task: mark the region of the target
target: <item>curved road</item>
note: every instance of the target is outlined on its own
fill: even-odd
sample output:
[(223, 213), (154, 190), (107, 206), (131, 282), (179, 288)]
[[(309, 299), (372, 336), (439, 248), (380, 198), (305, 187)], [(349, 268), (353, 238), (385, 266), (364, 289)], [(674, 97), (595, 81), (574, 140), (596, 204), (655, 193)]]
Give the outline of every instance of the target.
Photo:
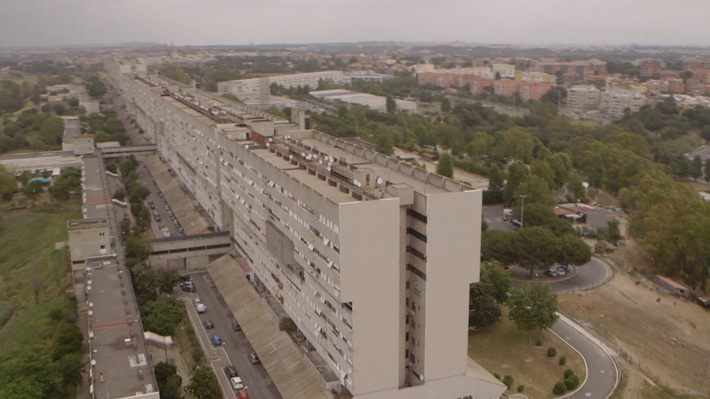
[[(608, 398), (614, 391), (619, 381), (619, 372), (616, 364), (612, 358), (618, 355), (602, 342), (576, 323), (563, 315), (560, 317), (550, 330), (578, 352), (584, 358), (587, 369), (587, 378), (577, 390), (563, 397), (574, 399), (601, 399)], [(566, 276), (560, 277), (549, 277), (542, 271), (538, 271), (530, 277), (529, 270), (519, 267), (512, 267), (514, 279), (519, 282), (531, 282), (535, 281), (549, 285), (559, 294), (588, 290), (598, 287), (609, 281), (613, 276), (613, 272), (608, 264), (600, 258), (593, 257), (588, 264), (578, 267), (574, 267), (572, 272)]]

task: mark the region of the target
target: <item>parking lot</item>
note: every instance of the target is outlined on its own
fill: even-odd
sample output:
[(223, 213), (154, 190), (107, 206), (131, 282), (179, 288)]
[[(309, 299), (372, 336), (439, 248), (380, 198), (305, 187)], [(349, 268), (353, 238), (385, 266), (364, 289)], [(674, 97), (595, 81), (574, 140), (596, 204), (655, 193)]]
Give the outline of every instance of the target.
[[(194, 293), (181, 292), (180, 296), (185, 300), (189, 318), (193, 327), (210, 363), (214, 368), (225, 398), (237, 398), (225, 372), (224, 368), (231, 365), (236, 369), (238, 375), (248, 389), (250, 399), (278, 399), (282, 397), (269, 377), (264, 367), (260, 364), (252, 364), (250, 356), (254, 351), (242, 331), (235, 331), (232, 324), (235, 320), (232, 316), (224, 301), (219, 295), (212, 281), (206, 273), (192, 274), (192, 281), (196, 289)], [(198, 313), (194, 303), (196, 298), (206, 307), (206, 312)], [(216, 336), (222, 341), (222, 345), (214, 345)], [(212, 327), (207, 329), (206, 320), (211, 321)]]

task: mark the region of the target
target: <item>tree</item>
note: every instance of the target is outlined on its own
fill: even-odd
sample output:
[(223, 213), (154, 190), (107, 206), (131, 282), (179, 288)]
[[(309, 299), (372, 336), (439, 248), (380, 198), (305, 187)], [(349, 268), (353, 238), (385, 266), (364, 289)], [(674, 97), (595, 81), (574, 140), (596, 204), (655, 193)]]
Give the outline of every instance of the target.
[(453, 162), (453, 158), (448, 154), (442, 154), (439, 159), (439, 163), (437, 166), (436, 173), (446, 177), (453, 178), (453, 169), (454, 167)]
[(452, 108), (451, 102), (448, 98), (444, 98), (441, 102), (441, 111), (446, 113), (451, 112)]
[(181, 399), (180, 387), (182, 379), (177, 373), (177, 369), (175, 365), (169, 364), (164, 362), (160, 362), (154, 366), (154, 372), (156, 380), (160, 393), (160, 399)]
[(696, 155), (693, 159), (691, 163), (690, 176), (694, 178), (695, 179), (697, 179), (703, 176), (703, 162), (700, 156)]
[(182, 318), (184, 311), (184, 305), (173, 298), (167, 297), (161, 297), (153, 301), (149, 301), (140, 307), (144, 329), (161, 335), (168, 336), (175, 334), (175, 330)]
[(552, 327), (558, 317), (556, 314), (558, 307), (558, 301), (557, 296), (548, 285), (542, 284), (522, 284), (517, 287), (512, 289), (510, 297), (508, 298), (509, 312), (509, 318), (515, 322), (519, 329), (529, 332), (535, 330), (539, 330), (541, 334), (543, 329)]
[(559, 252), (558, 241), (554, 234), (547, 229), (539, 226), (532, 226), (534, 227), (525, 228), (516, 233), (512, 241), (512, 256), (519, 261), (517, 262), (522, 266), (529, 269), (531, 279), (535, 269), (544, 269), (554, 264), (558, 257)]
[(705, 180), (708, 182), (710, 182), (710, 158), (709, 158), (705, 160), (704, 166)]
[(512, 263), (513, 259), (512, 254), (513, 252), (512, 247), (515, 234), (516, 233), (499, 230), (489, 230), (483, 231), (481, 243), (481, 259), (487, 261), (492, 261), (496, 260), (504, 264)]
[(197, 399), (216, 399), (221, 398), (221, 390), (217, 378), (214, 373), (212, 367), (203, 365), (195, 367), (191, 380), (191, 382), (186, 388), (189, 393)]
[(130, 236), (125, 240), (126, 254), (126, 258), (132, 258), (140, 262), (147, 260), (150, 254), (151, 250), (150, 242), (145, 237), (139, 236)]
[(500, 319), (502, 312), (500, 305), (495, 300), (493, 296), (488, 293), (481, 283), (471, 284), (469, 296), (469, 317), (468, 322), (469, 326), (485, 327), (497, 323)]
[(22, 189), (22, 192), (26, 195), (30, 197), (34, 197), (40, 193), (43, 192), (44, 188), (44, 184), (41, 182), (36, 180), (26, 184)]
[(607, 227), (601, 230), (599, 235), (604, 239), (616, 245), (623, 237), (620, 230), (620, 223), (618, 219), (614, 219), (607, 222)]
[(389, 94), (386, 98), (386, 111), (389, 113), (395, 113), (397, 109), (397, 107), (396, 100), (390, 95)]
[(0, 114), (7, 112), (14, 112), (22, 108), (24, 101), (22, 97), (21, 88), (15, 82), (8, 80), (2, 80), (0, 83)]
[(170, 293), (178, 282), (180, 281), (180, 277), (177, 271), (169, 269), (157, 269), (155, 278), (157, 285), (162, 293)]
[(502, 304), (506, 302), (508, 297), (508, 294), (512, 285), (512, 276), (505, 270), (503, 268), (499, 262), (493, 261), (491, 262), (486, 262), (481, 265), (480, 278), (480, 284), (486, 287), (486, 291), (494, 298), (497, 303)]
[(0, 197), (4, 200), (10, 200), (17, 191), (17, 183), (11, 173), (6, 171), (4, 166), (0, 164)]
[(562, 264), (581, 265), (588, 263), (591, 258), (591, 248), (584, 241), (574, 234), (565, 234), (559, 237), (559, 251), (557, 261)]

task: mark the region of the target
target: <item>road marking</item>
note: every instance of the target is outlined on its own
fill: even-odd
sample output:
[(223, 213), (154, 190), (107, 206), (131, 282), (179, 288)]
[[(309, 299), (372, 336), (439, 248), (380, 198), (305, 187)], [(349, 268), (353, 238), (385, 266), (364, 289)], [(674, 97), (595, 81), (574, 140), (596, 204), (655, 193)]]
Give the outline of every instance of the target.
[(589, 392), (587, 392), (585, 396), (587, 397), (591, 397), (592, 394)]

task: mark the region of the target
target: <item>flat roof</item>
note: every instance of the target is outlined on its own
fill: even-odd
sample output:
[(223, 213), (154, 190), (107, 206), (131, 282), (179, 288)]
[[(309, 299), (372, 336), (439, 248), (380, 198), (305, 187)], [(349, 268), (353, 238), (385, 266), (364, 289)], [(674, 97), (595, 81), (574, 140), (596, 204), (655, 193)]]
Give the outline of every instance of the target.
[(112, 261), (95, 262), (87, 269), (86, 292), (89, 309), (89, 331), (91, 367), (94, 378), (94, 392), (96, 399), (105, 399), (129, 397), (141, 393), (156, 392), (157, 388), (154, 381), (137, 309), (130, 286), (130, 280), (127, 269)]
[(84, 204), (84, 218), (88, 219), (107, 218), (109, 210), (111, 206), (111, 199), (110, 194), (105, 193), (102, 181), (106, 176), (101, 173), (100, 159), (94, 156), (82, 158), (84, 166), (84, 171), (83, 175), (85, 179), (83, 184), (84, 188), (83, 192), (84, 194), (83, 200)]

